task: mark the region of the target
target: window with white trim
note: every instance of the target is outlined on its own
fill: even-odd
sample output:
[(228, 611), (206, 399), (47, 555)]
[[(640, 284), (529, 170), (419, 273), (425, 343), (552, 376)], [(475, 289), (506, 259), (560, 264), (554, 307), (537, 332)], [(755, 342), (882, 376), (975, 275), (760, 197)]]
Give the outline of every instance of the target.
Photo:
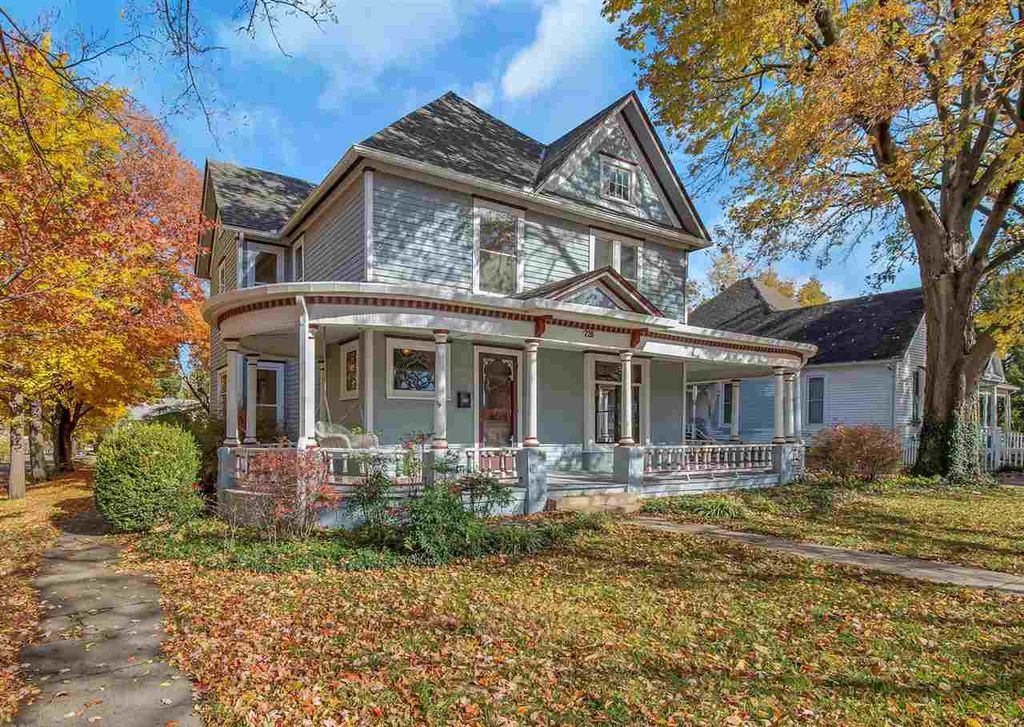
[(301, 281), (305, 280), (304, 251), (304, 236), (300, 236), (293, 246), (293, 258), (292, 262), (293, 278), (294, 281)]
[(632, 203), (635, 174), (635, 166), (627, 162), (609, 157), (601, 157), (601, 197), (620, 202)]
[(341, 375), (339, 393), (339, 399), (354, 399), (359, 397), (360, 366), (359, 347), (359, 340), (357, 339), (340, 346), (340, 369)]
[(606, 267), (611, 267), (618, 272), (633, 285), (638, 287), (641, 278), (642, 264), (642, 245), (640, 241), (617, 237), (609, 233), (602, 231), (593, 230), (591, 235), (592, 241), (591, 257), (592, 261), (591, 269), (595, 270)]
[(285, 269), (284, 262), (284, 248), (272, 245), (250, 242), (246, 243), (245, 255), (246, 259), (245, 280), (247, 286), (253, 286), (283, 282)]
[[(586, 376), (589, 390), (585, 404), (585, 430), (586, 440), (594, 444), (616, 444), (621, 436), (621, 402), (622, 368), (621, 360), (617, 356), (588, 354), (585, 356)], [(649, 442), (649, 403), (650, 395), (649, 372), (649, 360), (639, 359), (632, 362), (632, 431), (634, 440), (643, 443)]]
[(825, 378), (820, 376), (811, 376), (807, 378), (807, 424), (823, 424), (825, 420)]
[(391, 398), (420, 399), (434, 399), (436, 395), (436, 346), (435, 342), (416, 339), (386, 338), (386, 397)]
[(284, 364), (280, 362), (259, 361), (257, 365), (256, 376), (256, 404), (257, 422), (269, 425), (279, 425), (283, 423), (284, 417)]
[(475, 292), (509, 295), (514, 294), (522, 289), (523, 270), (522, 241), (524, 222), (524, 211), (477, 199), (474, 203), (474, 259), (473, 288)]

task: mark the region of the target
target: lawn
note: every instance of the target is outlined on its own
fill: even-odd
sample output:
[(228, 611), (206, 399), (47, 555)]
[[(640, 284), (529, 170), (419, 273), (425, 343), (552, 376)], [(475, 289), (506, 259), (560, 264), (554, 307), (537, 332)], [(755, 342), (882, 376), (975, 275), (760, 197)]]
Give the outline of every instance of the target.
[(20, 500), (0, 500), (0, 723), (9, 721), (16, 711), (19, 701), (29, 694), (29, 688), (21, 679), (18, 671), (19, 653), (23, 645), (33, 640), (39, 613), (37, 596), (31, 582), (41, 555), (55, 540), (59, 532), (53, 520), (90, 508), (92, 499), (85, 474), (77, 474), (47, 485), (30, 489), (27, 498)]
[(200, 565), (191, 560), (142, 560), (138, 549), (128, 559), (158, 577), (168, 618), (168, 649), (172, 660), (198, 682), (207, 724), (692, 724), (1013, 724), (1024, 718), (1024, 598), (944, 587), (790, 558), (732, 543), (647, 531), (615, 522), (601, 530), (587, 530), (541, 554), (515, 560), (492, 556), (436, 568), (408, 565), (358, 572), (332, 568), (268, 574)]
[(926, 558), (1024, 575), (1024, 488), (991, 487), (975, 490), (936, 487), (923, 489), (901, 486), (849, 489), (797, 485), (789, 487), (692, 498), (671, 498), (647, 503), (646, 510), (678, 520), (704, 520), (719, 523), (725, 527), (776, 535), (787, 538), (865, 550)]

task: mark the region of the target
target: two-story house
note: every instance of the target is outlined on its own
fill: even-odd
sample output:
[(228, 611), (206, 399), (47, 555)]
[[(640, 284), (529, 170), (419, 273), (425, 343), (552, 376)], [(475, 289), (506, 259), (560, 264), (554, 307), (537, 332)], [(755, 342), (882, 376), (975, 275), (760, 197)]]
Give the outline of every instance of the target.
[[(709, 236), (638, 98), (630, 92), (550, 144), (540, 143), (450, 92), (351, 147), (317, 185), (275, 173), (211, 161), (206, 165), (203, 207), (215, 224), (196, 269), (212, 283), (205, 314), (213, 329), (214, 395), (224, 413), (226, 448), (256, 443), (257, 420), (276, 422), (296, 447), (314, 446), (318, 430), (339, 425), (376, 433), (384, 449), (422, 431), (436, 450), (465, 450), (469, 462), (531, 458), (553, 472), (610, 473), (617, 456), (649, 476), (697, 468), (697, 455), (685, 453), (687, 383), (769, 375), (775, 388), (775, 442), (793, 441), (794, 376), (816, 349), (812, 345), (687, 325), (687, 255), (710, 245)], [(771, 447), (741, 449), (701, 450), (703, 471), (771, 471)]]

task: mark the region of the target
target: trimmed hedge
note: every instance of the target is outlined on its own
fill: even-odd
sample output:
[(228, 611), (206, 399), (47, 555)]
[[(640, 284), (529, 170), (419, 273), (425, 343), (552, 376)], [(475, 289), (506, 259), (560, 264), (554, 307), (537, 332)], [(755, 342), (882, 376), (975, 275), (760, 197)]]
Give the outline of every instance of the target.
[(123, 532), (147, 530), (160, 521), (189, 518), (203, 511), (203, 502), (195, 489), (200, 463), (200, 454), (193, 435), (175, 426), (150, 423), (120, 428), (104, 438), (97, 452), (94, 480), (94, 493), (97, 509), (114, 528)]

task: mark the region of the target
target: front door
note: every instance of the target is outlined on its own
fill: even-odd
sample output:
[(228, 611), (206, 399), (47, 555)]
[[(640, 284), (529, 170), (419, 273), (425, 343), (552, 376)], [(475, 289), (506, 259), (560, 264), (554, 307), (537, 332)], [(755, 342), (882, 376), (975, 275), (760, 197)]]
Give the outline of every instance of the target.
[(484, 447), (502, 447), (513, 446), (517, 439), (517, 358), (513, 355), (499, 353), (481, 352), (479, 356), (479, 389), (477, 393), (479, 404), (478, 442)]

